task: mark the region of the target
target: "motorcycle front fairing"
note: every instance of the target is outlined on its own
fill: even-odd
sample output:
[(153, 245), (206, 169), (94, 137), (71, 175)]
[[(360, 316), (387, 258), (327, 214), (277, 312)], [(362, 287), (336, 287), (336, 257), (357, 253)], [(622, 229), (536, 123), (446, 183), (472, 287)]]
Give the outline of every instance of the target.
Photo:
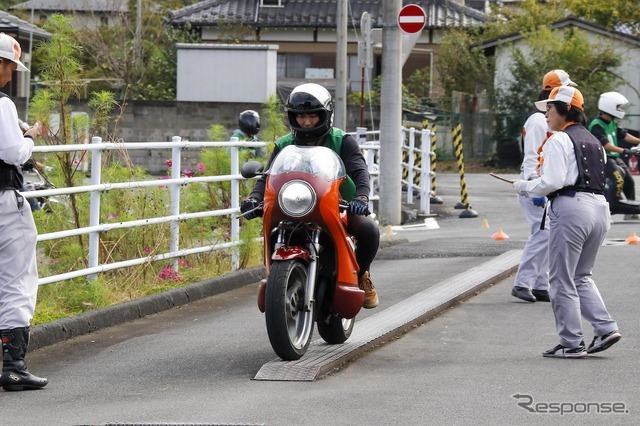
[(339, 210), (340, 193), (339, 189), (346, 176), (345, 168), (341, 160), (333, 150), (325, 147), (304, 147), (292, 145), (286, 147), (277, 155), (269, 170), (266, 185), (263, 216), (265, 261), (268, 273), (272, 260), (295, 257), (307, 259), (318, 254), (309, 252), (308, 245), (300, 241), (286, 241), (277, 248), (274, 242), (274, 234), (279, 226), (304, 227), (322, 227), (330, 237), (335, 250), (336, 280), (333, 301), (336, 312), (344, 318), (353, 318), (360, 310), (364, 297), (364, 292), (358, 288), (358, 267), (354, 252), (349, 244), (345, 228), (346, 215)]

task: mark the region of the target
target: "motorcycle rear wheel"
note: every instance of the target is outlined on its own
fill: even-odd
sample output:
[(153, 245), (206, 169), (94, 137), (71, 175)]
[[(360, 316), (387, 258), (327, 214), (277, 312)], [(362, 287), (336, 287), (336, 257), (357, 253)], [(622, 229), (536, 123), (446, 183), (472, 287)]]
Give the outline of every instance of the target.
[(285, 361), (296, 360), (302, 357), (306, 352), (311, 341), (314, 326), (313, 313), (304, 309), (304, 303), (308, 271), (304, 263), (296, 259), (280, 261), (273, 261), (267, 281), (265, 300), (265, 315), (267, 331), (271, 345), (278, 356)]
[(353, 330), (355, 323), (355, 318), (350, 319), (346, 319), (336, 315), (332, 315), (326, 320), (318, 320), (317, 325), (318, 331), (323, 340), (330, 344), (340, 344), (345, 342), (350, 336)]

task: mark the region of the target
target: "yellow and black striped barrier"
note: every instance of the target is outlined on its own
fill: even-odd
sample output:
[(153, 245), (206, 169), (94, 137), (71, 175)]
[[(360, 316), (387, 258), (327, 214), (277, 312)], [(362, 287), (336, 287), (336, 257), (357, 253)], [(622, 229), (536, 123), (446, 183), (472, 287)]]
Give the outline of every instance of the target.
[(469, 203), (466, 185), (464, 175), (464, 161), (463, 154), (462, 131), (462, 127), (461, 123), (459, 123), (453, 127), (452, 133), (453, 141), (459, 174), (460, 175), (461, 197), (461, 201), (455, 205), (455, 209), (465, 209), (459, 216), (461, 218), (471, 218), (479, 216), (471, 207)]
[[(430, 203), (437, 204), (443, 204), (443, 199), (436, 194), (436, 151), (437, 147), (436, 130), (436, 125), (432, 124), (430, 129), (431, 133), (430, 140), (430, 150), (431, 154), (430, 157), (431, 160), (430, 165)], [(426, 121), (424, 127), (428, 127)]]

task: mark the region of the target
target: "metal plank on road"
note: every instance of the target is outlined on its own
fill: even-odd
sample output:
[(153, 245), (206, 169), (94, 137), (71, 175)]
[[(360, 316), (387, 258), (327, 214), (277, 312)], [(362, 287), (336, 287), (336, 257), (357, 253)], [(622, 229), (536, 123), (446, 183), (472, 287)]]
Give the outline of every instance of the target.
[(336, 368), (366, 351), (405, 332), (414, 326), (424, 322), (457, 303), (468, 298), (477, 292), (505, 278), (516, 270), (519, 264), (522, 250), (511, 250), (482, 264), (441, 282), (411, 297), (357, 323), (349, 340), (341, 345), (330, 345), (319, 339), (311, 343), (307, 352), (300, 360), (292, 361), (273, 360), (263, 365), (253, 380), (278, 381), (312, 381)]

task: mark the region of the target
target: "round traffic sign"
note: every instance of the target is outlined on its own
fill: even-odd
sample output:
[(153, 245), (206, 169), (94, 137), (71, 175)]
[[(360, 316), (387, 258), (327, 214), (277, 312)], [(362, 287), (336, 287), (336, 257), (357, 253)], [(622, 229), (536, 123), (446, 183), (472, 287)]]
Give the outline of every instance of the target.
[(410, 4), (403, 7), (399, 13), (398, 18), (398, 24), (402, 31), (411, 34), (420, 33), (426, 24), (426, 12), (419, 6), (414, 4)]

